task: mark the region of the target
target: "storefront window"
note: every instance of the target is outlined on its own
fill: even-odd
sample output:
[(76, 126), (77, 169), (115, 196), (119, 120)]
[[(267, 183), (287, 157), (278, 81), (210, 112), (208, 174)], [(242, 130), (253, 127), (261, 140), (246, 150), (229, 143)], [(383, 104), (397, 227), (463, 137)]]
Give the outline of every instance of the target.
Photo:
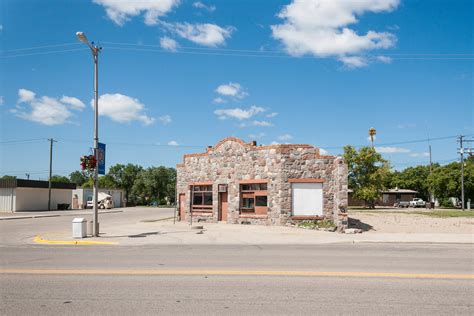
[(192, 188), (193, 200), (192, 198), (193, 206), (192, 204), (193, 209), (207, 209), (212, 208), (213, 201), (212, 196), (212, 185), (207, 185), (201, 186), (203, 185), (199, 186), (192, 186)]
[(247, 214), (248, 213), (253, 213), (261, 215), (266, 215), (268, 206), (267, 195), (267, 183), (253, 183), (249, 184), (241, 184), (240, 189), (241, 204), (240, 209), (241, 213)]

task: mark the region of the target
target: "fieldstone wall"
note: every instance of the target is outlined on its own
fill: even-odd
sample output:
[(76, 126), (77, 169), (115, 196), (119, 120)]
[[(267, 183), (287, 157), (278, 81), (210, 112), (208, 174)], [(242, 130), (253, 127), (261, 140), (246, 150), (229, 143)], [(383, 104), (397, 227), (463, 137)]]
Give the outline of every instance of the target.
[[(260, 146), (250, 143), (245, 143), (241, 140), (236, 138), (226, 138), (214, 147), (208, 148), (206, 153), (184, 155), (184, 163), (177, 165), (177, 194), (185, 194), (185, 209), (187, 221), (191, 221), (190, 207), (191, 203), (190, 185), (196, 183), (211, 182), (213, 186), (213, 206), (210, 212), (193, 212), (192, 222), (203, 221), (217, 222), (218, 218), (218, 184), (228, 184), (228, 223), (258, 224), (269, 225), (283, 225), (295, 222), (291, 217), (292, 208), (291, 184), (288, 180), (293, 178), (318, 179), (324, 179), (323, 190), (323, 206), (324, 217), (334, 220), (338, 227), (342, 227), (347, 220), (343, 214), (347, 208), (347, 168), (341, 157), (321, 156), (318, 148), (308, 145), (282, 145)], [(267, 180), (268, 210), (267, 215), (239, 214), (240, 195), (239, 188), (239, 182), (243, 180)]]

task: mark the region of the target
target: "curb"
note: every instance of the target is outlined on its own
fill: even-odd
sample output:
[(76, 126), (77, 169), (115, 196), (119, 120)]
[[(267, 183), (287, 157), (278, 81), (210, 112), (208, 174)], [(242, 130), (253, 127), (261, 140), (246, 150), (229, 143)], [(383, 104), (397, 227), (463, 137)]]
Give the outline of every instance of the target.
[(71, 240), (47, 240), (43, 239), (40, 235), (38, 235), (33, 238), (33, 242), (37, 243), (38, 244), (59, 245), (118, 245), (118, 242), (96, 241), (87, 241), (77, 240), (79, 241)]
[[(5, 220), (12, 220), (41, 218), (54, 217), (75, 216), (90, 215), (91, 213), (77, 213), (75, 214), (48, 214), (40, 215), (42, 214), (36, 215), (28, 215), (20, 216), (4, 217), (0, 217), (0, 221)], [(125, 212), (122, 210), (119, 210), (115, 211), (99, 212), (99, 216), (101, 214), (105, 214), (118, 213)]]

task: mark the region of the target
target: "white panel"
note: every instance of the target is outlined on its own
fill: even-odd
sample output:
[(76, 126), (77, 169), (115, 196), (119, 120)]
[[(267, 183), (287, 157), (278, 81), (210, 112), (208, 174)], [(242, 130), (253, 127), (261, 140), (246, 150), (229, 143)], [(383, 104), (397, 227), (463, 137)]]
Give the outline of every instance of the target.
[(323, 183), (292, 183), (292, 197), (293, 215), (298, 216), (319, 216), (323, 215)]
[(14, 188), (0, 188), (0, 211), (7, 211), (11, 212), (15, 211), (15, 197), (16, 193)]
[[(48, 204), (48, 188), (17, 188), (16, 209), (18, 211), (36, 211), (38, 210), (43, 211), (47, 210)], [(56, 210), (59, 203), (64, 204), (62, 203), (71, 204), (72, 189), (51, 189), (51, 209)]]

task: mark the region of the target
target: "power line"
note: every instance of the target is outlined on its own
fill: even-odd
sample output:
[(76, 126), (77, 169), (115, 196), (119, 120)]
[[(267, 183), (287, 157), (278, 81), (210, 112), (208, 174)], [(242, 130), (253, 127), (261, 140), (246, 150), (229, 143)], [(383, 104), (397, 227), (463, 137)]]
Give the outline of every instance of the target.
[(14, 55), (1, 56), (1, 58), (7, 58), (22, 57), (27, 56), (44, 55), (60, 53), (87, 50), (87, 48), (77, 48), (75, 49), (62, 50), (52, 51), (38, 52), (22, 54)]
[(41, 46), (37, 46), (25, 48), (21, 48), (8, 50), (3, 50), (2, 53), (18, 52), (19, 51), (33, 50), (46, 48), (57, 47), (65, 46), (80, 45), (81, 43), (76, 42), (72, 42), (70, 43), (56, 44)]

